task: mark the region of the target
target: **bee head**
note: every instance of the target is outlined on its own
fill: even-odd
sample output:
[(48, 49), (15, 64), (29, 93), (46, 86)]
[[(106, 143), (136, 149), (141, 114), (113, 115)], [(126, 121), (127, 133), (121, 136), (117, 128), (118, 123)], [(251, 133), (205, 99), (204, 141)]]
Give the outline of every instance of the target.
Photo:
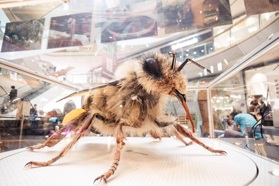
[[(169, 53), (170, 55), (168, 58), (160, 54), (154, 54), (146, 56), (142, 61), (142, 69), (138, 73), (138, 81), (147, 91), (152, 92), (156, 92), (160, 94), (168, 95), (176, 97), (178, 99), (185, 110), (187, 117), (190, 121), (192, 125), (193, 132), (195, 132), (194, 124), (190, 114), (190, 112), (186, 103), (186, 81), (181, 71), (182, 69), (189, 60), (189, 59), (186, 60), (179, 66), (176, 65), (175, 53)], [(171, 58), (169, 58), (172, 57), (172, 61)]]
[(167, 56), (160, 54), (150, 54), (146, 56), (141, 60), (142, 68), (138, 73), (139, 81), (148, 92), (158, 92), (162, 94), (174, 96), (174, 92), (178, 92), (185, 97), (186, 91), (186, 80), (184, 76), (181, 72), (182, 69), (185, 64), (182, 63), (180, 66), (177, 66), (175, 62), (175, 53), (171, 53)]

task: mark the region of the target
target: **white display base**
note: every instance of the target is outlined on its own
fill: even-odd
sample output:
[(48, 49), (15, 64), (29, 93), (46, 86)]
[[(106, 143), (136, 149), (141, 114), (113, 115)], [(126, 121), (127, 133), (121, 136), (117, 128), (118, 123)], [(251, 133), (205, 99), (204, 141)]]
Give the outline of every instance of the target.
[[(173, 138), (164, 138), (160, 141), (148, 137), (142, 138), (130, 137), (126, 139), (126, 144), (122, 151), (120, 163), (116, 172), (108, 181), (107, 186), (153, 186), (157, 185), (164, 186), (179, 186), (183, 185), (200, 186), (212, 185), (216, 186), (243, 185), (279, 185), (279, 178), (269, 173), (279, 168), (278, 162), (273, 162), (216, 139), (200, 138), (204, 143), (217, 149), (221, 149), (227, 151), (227, 155), (218, 155), (210, 152), (196, 144), (185, 146), (179, 141)], [(50, 166), (30, 169), (25, 169), (24, 165), (31, 160), (36, 161), (45, 161), (50, 159), (59, 153), (62, 148), (69, 142), (70, 138), (66, 138), (52, 148), (45, 148), (32, 152), (21, 149), (11, 151), (0, 154), (0, 185), (7, 186), (75, 186), (98, 185), (106, 185), (97, 181), (94, 185), (93, 182), (94, 179), (109, 169), (112, 163), (115, 138), (109, 137), (83, 137), (66, 156), (62, 158)]]

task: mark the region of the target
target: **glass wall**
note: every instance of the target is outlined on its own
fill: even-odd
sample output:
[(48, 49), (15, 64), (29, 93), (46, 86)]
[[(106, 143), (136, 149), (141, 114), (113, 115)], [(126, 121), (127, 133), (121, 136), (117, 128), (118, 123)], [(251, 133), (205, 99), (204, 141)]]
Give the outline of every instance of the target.
[(248, 17), (241, 17), (233, 20), (233, 26), (222, 26), (213, 28), (214, 38), (214, 47), (215, 51), (219, 51), (236, 44), (249, 37), (255, 33), (269, 24), (277, 18), (277, 12), (270, 12), (272, 13), (267, 13), (255, 15), (252, 15)]
[[(267, 13), (248, 16), (244, 14), (233, 18), (232, 23), (210, 25), (219, 19), (218, 12), (214, 11), (214, 16), (210, 16), (209, 6), (203, 7), (196, 3), (197, 7), (190, 13), (180, 7), (165, 9), (166, 13), (165, 17), (160, 14), (154, 14), (157, 7), (155, 1), (145, 10), (143, 4), (130, 6), (125, 4), (119, 9), (112, 8), (107, 2), (98, 2), (95, 7), (90, 0), (92, 6), (86, 7), (86, 3), (80, 4), (76, 1), (72, 1), (71, 6), (56, 6), (43, 16), (45, 20), (45, 25), (37, 27), (37, 22), (32, 23), (29, 31), (37, 30), (42, 41), (32, 45), (37, 50), (25, 51), (16, 51), (2, 52), (0, 57), (10, 63), (31, 70), (45, 80), (27, 76), (9, 69), (1, 67), (1, 79), (8, 78), (10, 83), (1, 83), (1, 103), (7, 102), (8, 93), (12, 84), (18, 83), (19, 98), (32, 96), (37, 98), (31, 100), (32, 104), (36, 103), (40, 109), (43, 117), (52, 129), (54, 124), (62, 121), (60, 116), (64, 116), (64, 106), (69, 101), (74, 101), (77, 107), (81, 107), (82, 96), (66, 99), (62, 102), (56, 101), (75, 91), (75, 87), (81, 92), (85, 89), (89, 90), (98, 85), (115, 80), (114, 73), (119, 64), (150, 52), (159, 52), (167, 55), (168, 52), (173, 51), (177, 53), (177, 61), (180, 63), (189, 57), (209, 69), (211, 73), (190, 63), (183, 71), (188, 80), (187, 102), (200, 137), (219, 137), (227, 126), (228, 115), (234, 110), (242, 112), (248, 112), (249, 104), (254, 97), (261, 97), (266, 104), (270, 104), (273, 112), (278, 108), (277, 70), (276, 66), (278, 62), (277, 49), (270, 51), (263, 58), (247, 55), (255, 48), (267, 40), (271, 33), (275, 33), (278, 29), (264, 31), (262, 39), (259, 32), (279, 19), (276, 12)], [(180, 122), (185, 122), (185, 112), (177, 101), (170, 100), (166, 109), (166, 113), (178, 116)], [(193, 20), (185, 17), (181, 12), (186, 11), (187, 16), (199, 15), (203, 8), (207, 8), (207, 16), (213, 19), (198, 20), (195, 27), (189, 28), (189, 24), (193, 24)], [(128, 19), (132, 8), (142, 11), (150, 16), (150, 19), (144, 15), (138, 16), (144, 20), (138, 28), (135, 20)], [(248, 57), (256, 61), (240, 68), (236, 66), (238, 62)], [(167, 19), (165, 26), (161, 21), (156, 22), (158, 30), (154, 30), (155, 23), (153, 19), (162, 18)], [(255, 37), (260, 42), (255, 45), (250, 43), (245, 45), (245, 41)], [(122, 21), (129, 26), (120, 33), (119, 23)], [(59, 118), (53, 122), (48, 120), (55, 116)], [(275, 114), (266, 116), (274, 121)], [(9, 113), (12, 117), (16, 117), (16, 111)], [(92, 32), (89, 32), (89, 23), (92, 23)], [(69, 85), (71, 90), (59, 87)], [(2, 25), (10, 20), (2, 19)], [(22, 17), (22, 21), (26, 21), (27, 15)], [(41, 22), (42, 16), (36, 15), (35, 20), (39, 17)], [(83, 13), (93, 11), (94, 15)], [(6, 28), (2, 27), (2, 37)], [(28, 42), (38, 41), (31, 38)], [(11, 10), (15, 11), (21, 8), (17, 7)], [(168, 19), (175, 14), (175, 19)], [(43, 95), (37, 97), (37, 92)], [(107, 20), (116, 22), (111, 24)], [(42, 48), (37, 48), (40, 43)], [(237, 52), (233, 51), (235, 46)]]
[[(213, 133), (214, 137), (233, 137), (224, 135), (224, 131), (229, 128), (231, 124), (228, 122), (229, 116), (232, 112), (235, 112), (247, 114), (255, 114), (257, 122), (248, 124), (250, 128), (259, 124), (263, 124), (263, 126), (273, 126), (278, 127), (278, 105), (279, 103), (278, 88), (279, 70), (278, 72), (279, 60), (277, 53), (279, 52), (278, 43), (277, 40), (272, 48), (264, 52), (261, 56), (254, 60), (248, 65), (244, 66), (238, 70), (230, 69), (231, 73), (226, 74), (223, 80), (215, 84), (210, 88), (211, 92), (210, 102), (212, 114), (217, 113), (218, 117), (213, 119), (213, 124), (215, 133)], [(246, 132), (245, 135), (249, 135)]]

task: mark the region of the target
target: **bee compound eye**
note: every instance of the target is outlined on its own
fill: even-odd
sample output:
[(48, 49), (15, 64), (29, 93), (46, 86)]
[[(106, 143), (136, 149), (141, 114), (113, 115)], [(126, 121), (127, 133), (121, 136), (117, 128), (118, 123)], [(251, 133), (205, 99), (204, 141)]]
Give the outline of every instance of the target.
[(150, 57), (151, 58), (148, 58), (144, 61), (147, 63), (156, 63), (156, 60), (155, 59)]
[(143, 70), (150, 75), (154, 76), (154, 77), (158, 78), (162, 77), (162, 73), (160, 64), (159, 63), (157, 60), (151, 57), (144, 59)]

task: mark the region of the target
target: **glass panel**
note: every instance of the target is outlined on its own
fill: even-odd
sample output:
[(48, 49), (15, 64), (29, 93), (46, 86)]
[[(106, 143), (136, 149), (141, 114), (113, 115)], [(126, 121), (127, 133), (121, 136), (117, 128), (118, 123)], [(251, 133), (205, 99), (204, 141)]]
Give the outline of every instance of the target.
[[(278, 92), (278, 84), (279, 74), (278, 68), (279, 64), (278, 55), (279, 49), (276, 43), (272, 50), (268, 50), (259, 57), (253, 60), (253, 62), (244, 68), (241, 69), (228, 79), (217, 84), (212, 89), (212, 93), (211, 104), (213, 112), (217, 112), (219, 117), (218, 119), (214, 120), (214, 127), (215, 133), (214, 137), (241, 137), (226, 133), (232, 124), (243, 125), (240, 121), (236, 120), (228, 122), (229, 115), (233, 112), (243, 113), (248, 117), (253, 116), (255, 120), (251, 119), (250, 123), (246, 123), (245, 128), (253, 132), (256, 137), (261, 137), (261, 133), (258, 128), (254, 130), (250, 127), (277, 126), (278, 124), (278, 120), (277, 116), (279, 99)], [(242, 137), (249, 136), (247, 131), (242, 130)]]
[[(81, 103), (84, 98), (83, 90), (89, 91), (95, 87), (117, 79), (115, 72), (119, 65), (127, 61), (133, 64), (133, 60), (152, 52), (162, 53), (168, 56), (168, 52), (175, 51), (178, 64), (190, 58), (206, 68), (204, 69), (190, 62), (182, 70), (188, 81), (187, 103), (190, 109), (199, 137), (221, 137), (228, 125), (228, 115), (233, 111), (249, 112), (250, 104), (253, 99), (262, 99), (269, 110), (263, 115), (265, 125), (277, 125), (279, 108), (278, 97), (278, 51), (276, 47), (260, 57), (256, 55), (248, 56), (251, 52), (278, 31), (278, 12), (273, 12), (248, 16), (243, 5), (235, 6), (239, 1), (233, 2), (231, 7), (218, 7), (218, 1), (213, 0), (205, 1), (177, 1), (178, 6), (174, 5), (172, 1), (116, 1), (112, 3), (108, 1), (84, 1), (72, 0), (67, 3), (58, 2), (50, 3), (43, 3), (31, 6), (6, 8), (1, 10), (1, 26), (0, 39), (2, 44), (4, 40), (15, 41), (21, 40), (21, 47), (30, 44), (38, 50), (17, 51), (1, 52), (1, 79), (0, 102), (2, 111), (1, 130), (1, 141), (5, 140), (5, 144), (11, 144), (13, 139), (20, 143), (10, 148), (18, 148), (39, 142), (47, 135), (51, 135), (61, 125), (62, 119), (65, 115), (64, 107), (68, 101), (73, 101), (76, 107), (81, 108)], [(35, 120), (26, 114), (20, 124), (14, 109), (15, 104), (8, 103), (11, 84), (17, 84), (18, 98), (28, 98), (25, 102), (38, 105), (39, 120)], [(185, 119), (185, 112), (178, 101), (169, 100), (166, 110), (166, 114), (175, 115), (185, 127), (191, 127)], [(21, 22), (27, 31), (11, 34), (8, 39), (3, 35), (7, 29), (14, 30), (13, 24), (5, 24), (11, 22)], [(25, 26), (26, 21), (44, 18), (44, 26), (35, 21), (29, 27)], [(246, 57), (253, 61), (239, 69), (237, 64)], [(56, 101), (76, 91), (81, 92), (80, 96), (68, 98), (62, 101)], [(36, 135), (36, 141), (31, 142), (30, 132)], [(36, 37), (31, 38), (33, 32), (43, 40), (38, 42)], [(24, 133), (26, 141), (30, 140), (27, 145), (19, 135)], [(33, 128), (32, 123), (38, 124), (40, 131)], [(48, 47), (51, 43), (55, 47)], [(28, 40), (23, 38), (31, 36)], [(29, 73), (18, 72), (22, 70)], [(222, 1), (223, 4), (230, 1)]]

